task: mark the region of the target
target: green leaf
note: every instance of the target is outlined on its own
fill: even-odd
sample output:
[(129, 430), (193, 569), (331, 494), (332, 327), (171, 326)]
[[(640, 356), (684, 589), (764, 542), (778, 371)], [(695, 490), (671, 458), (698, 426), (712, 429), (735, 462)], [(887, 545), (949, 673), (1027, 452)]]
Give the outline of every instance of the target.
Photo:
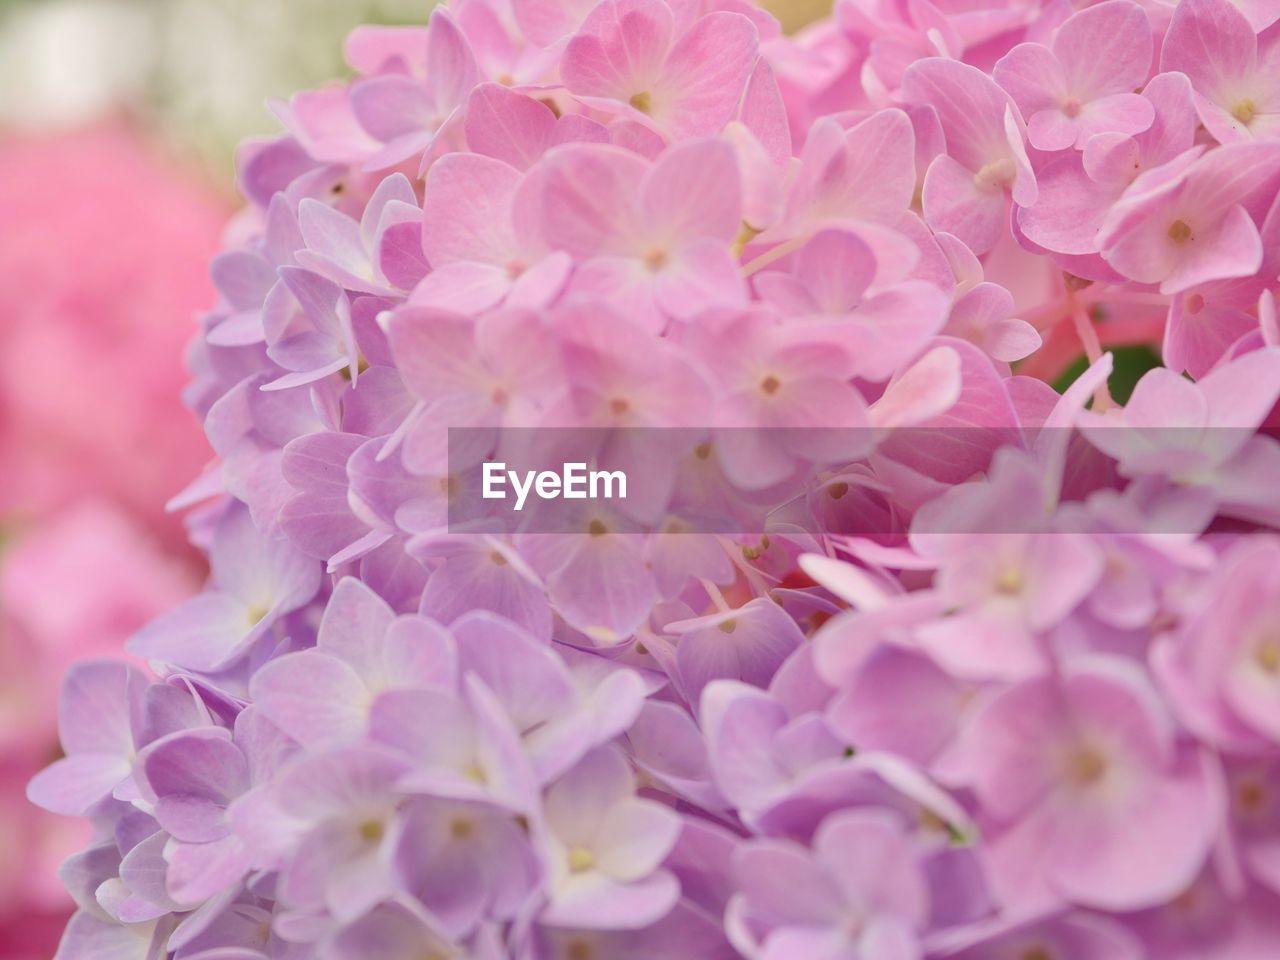
[[(1138, 381), (1148, 371), (1162, 365), (1160, 357), (1148, 345), (1119, 346), (1111, 349), (1114, 359), (1114, 369), (1109, 381), (1111, 395), (1120, 404), (1127, 403)], [(1069, 367), (1053, 385), (1055, 390), (1062, 393), (1088, 368), (1088, 360), (1082, 356)]]

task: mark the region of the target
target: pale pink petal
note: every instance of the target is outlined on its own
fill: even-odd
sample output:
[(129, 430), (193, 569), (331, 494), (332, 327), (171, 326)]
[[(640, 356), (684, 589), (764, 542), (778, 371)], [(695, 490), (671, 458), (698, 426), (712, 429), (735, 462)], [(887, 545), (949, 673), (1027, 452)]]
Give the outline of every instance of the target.
[(1150, 101), (1139, 95), (1131, 93), (1119, 93), (1097, 99), (1085, 105), (1077, 119), (1077, 138), (1075, 146), (1080, 149), (1087, 143), (1088, 139), (1096, 134), (1114, 132), (1134, 134), (1147, 130), (1154, 122), (1155, 110)]
[(642, 214), (649, 228), (662, 243), (678, 247), (689, 241), (702, 237), (715, 238), (727, 244), (737, 236), (741, 225), (741, 185), (734, 149), (721, 139), (707, 139), (680, 144), (669, 149), (646, 175), (642, 187)]
[[(656, 301), (657, 278), (641, 260), (631, 257), (597, 256), (579, 265), (570, 276), (568, 290), (570, 295), (610, 302), (618, 311), (619, 315), (643, 329), (656, 333), (665, 329), (668, 323), (667, 315)], [(675, 274), (672, 280), (673, 289), (678, 291), (681, 275)], [(694, 277), (691, 282), (696, 285), (699, 279)], [(708, 292), (714, 295), (714, 287)]]
[(1264, 349), (1251, 352), (1215, 370), (1201, 380), (1198, 386), (1208, 405), (1209, 412), (1208, 425), (1219, 428), (1254, 428), (1263, 423), (1280, 393), (1280, 350)]
[(945, 347), (938, 347), (927, 354), (894, 380), (870, 409), (871, 421), (882, 428), (892, 428), (926, 422), (946, 412), (960, 399), (962, 386), (961, 361), (955, 350)]
[(1038, 190), (1034, 171), (1026, 148), (1024, 127), (1014, 104), (1010, 103), (1006, 105), (1003, 117), (1003, 126), (1008, 157), (1013, 166), (1013, 176), (1011, 181), (1006, 178), (1005, 183), (1010, 186), (1012, 198), (1018, 204), (1025, 206), (1033, 205), (1038, 197)]
[(1238, 206), (1231, 209), (1220, 222), (1193, 238), (1177, 259), (1173, 267), (1160, 283), (1160, 292), (1168, 294), (1184, 291), (1198, 284), (1213, 280), (1247, 276), (1257, 271), (1261, 264), (1263, 251), (1258, 228), (1243, 207)]
[(1239, 82), (1253, 73), (1257, 57), (1257, 38), (1248, 21), (1229, 0), (1183, 0), (1177, 7), (1162, 46), (1160, 65), (1161, 71), (1178, 71), (1188, 76), (1196, 92), (1216, 103), (1226, 103)]
[(672, 43), (674, 20), (670, 8), (659, 0), (605, 0), (595, 7), (566, 47), (561, 64), (561, 75), (567, 90), (576, 95), (605, 98), (627, 103), (640, 94), (653, 94), (652, 85), (660, 76)]
[(766, 59), (760, 58), (750, 76), (739, 113), (739, 119), (763, 148), (772, 162), (780, 165), (785, 164), (792, 158), (792, 139), (786, 109), (774, 71)]
[(83, 816), (93, 805), (110, 796), (113, 790), (131, 774), (131, 764), (126, 756), (100, 753), (89, 753), (65, 757), (40, 772), (28, 785), (26, 795), (31, 802), (47, 810), (70, 816)]
[(464, 129), (468, 146), (472, 151), (489, 156), (522, 170), (527, 169), (540, 158), (552, 141), (556, 125), (556, 116), (546, 104), (496, 83), (483, 83), (472, 92), (466, 107)]
[(680, 884), (673, 875), (665, 871), (659, 871), (639, 882), (622, 884), (593, 876), (581, 882), (573, 883), (554, 900), (540, 915), (544, 923), (583, 929), (602, 929), (625, 930), (646, 927), (668, 914), (680, 898)]
[(976, 184), (974, 173), (949, 155), (940, 155), (931, 164), (924, 183), (923, 202), (926, 220), (933, 229), (954, 235), (977, 253), (985, 253), (993, 247), (1006, 228), (1008, 203), (1002, 189)]
[(512, 8), (518, 25), (531, 41), (541, 46), (550, 46), (556, 41), (573, 33), (597, 4), (597, 0), (512, 0)]
[(801, 177), (796, 190), (810, 217), (821, 222), (866, 221), (892, 226), (897, 224), (909, 207), (916, 184), (914, 161), (914, 135), (909, 118), (900, 110), (882, 110), (846, 131), (833, 121), (825, 120), (816, 123), (805, 145)]
[(1162, 73), (1151, 79), (1143, 91), (1143, 96), (1152, 102), (1155, 109), (1155, 119), (1151, 128), (1137, 138), (1142, 146), (1144, 164), (1147, 168), (1169, 161), (1192, 146), (1198, 123), (1190, 82), (1183, 73)]
[(681, 828), (680, 819), (666, 806), (650, 800), (628, 799), (613, 805), (601, 825), (596, 840), (599, 850), (598, 867), (616, 880), (631, 882), (645, 878), (658, 868), (676, 841)]
[(903, 93), (911, 103), (932, 105), (937, 112), (945, 134), (948, 155), (971, 171), (979, 171), (989, 163), (1006, 154), (1004, 123), (1005, 110), (1012, 100), (985, 73), (967, 64), (948, 59), (928, 58), (914, 63), (903, 78)]
[(554, 300), (563, 289), (573, 267), (572, 259), (566, 252), (558, 251), (540, 260), (536, 265), (522, 273), (513, 284), (506, 300), (507, 307), (518, 308), (539, 309)]
[(330, 206), (317, 200), (306, 198), (299, 205), (299, 223), (308, 253), (321, 258), (342, 273), (369, 282), (373, 281), (368, 249), (362, 239), (359, 225), (356, 221)]
[(647, 165), (641, 158), (628, 151), (606, 145), (569, 145), (557, 149), (540, 171), (534, 205), (540, 217), (543, 236), (550, 248), (563, 250), (579, 258), (624, 251), (623, 240), (642, 234), (641, 220), (636, 209), (636, 189), (645, 177)]
[(1162, 904), (1187, 889), (1203, 868), (1214, 839), (1219, 804), (1197, 754), (1188, 751), (1171, 775), (1152, 784), (1139, 805), (1108, 821), (1082, 816), (1075, 829), (1059, 832), (1051, 843), (1055, 861), (1052, 873), (1055, 888), (1077, 903), (1103, 910), (1126, 911)]
[(875, 276), (876, 260), (870, 246), (860, 237), (848, 231), (826, 230), (814, 236), (805, 246), (797, 257), (795, 279), (818, 308), (832, 314), (846, 313), (858, 305)]
[(352, 108), (362, 128), (379, 141), (389, 143), (411, 134), (431, 134), (443, 118), (420, 81), (393, 74), (374, 77), (357, 82), (351, 89)]
[(371, 696), (364, 684), (352, 668), (336, 658), (317, 651), (305, 651), (274, 661), (258, 671), (253, 678), (252, 696), (268, 718), (282, 730), (301, 744), (355, 741), (366, 732)]
[[(1084, 173), (1099, 185), (1121, 190), (1134, 180), (1142, 168), (1142, 145), (1137, 138), (1120, 133), (1105, 132), (1091, 138), (1084, 146), (1081, 155)], [(1038, 182), (1042, 191), (1047, 190), (1046, 181), (1051, 168), (1063, 169), (1063, 160), (1070, 158), (1062, 158), (1039, 171)], [(1039, 203), (1044, 203), (1045, 195), (1043, 191)]]
[(1173, 297), (1162, 347), (1162, 356), (1166, 365), (1176, 371), (1186, 371), (1196, 378), (1201, 377), (1226, 354), (1231, 345), (1257, 326), (1256, 319), (1242, 310), (1210, 303), (1193, 289)]
[(432, 100), (439, 111), (448, 112), (461, 105), (479, 80), (479, 71), (473, 54), (466, 38), (443, 8), (436, 8), (431, 14), (427, 32), (426, 60), (428, 65), (426, 73), (426, 85)]
[(1010, 318), (993, 323), (985, 329), (980, 345), (993, 359), (1003, 362), (1010, 363), (1026, 358), (1039, 349), (1043, 342), (1041, 335), (1031, 324), (1016, 318)]
[(1016, 46), (997, 62), (992, 73), (996, 82), (1011, 95), (1024, 115), (1029, 117), (1041, 110), (1058, 110), (1069, 93), (1063, 64), (1050, 49), (1038, 43), (1024, 43)]
[(414, 289), (411, 300), (413, 304), (465, 314), (476, 314), (500, 303), (511, 288), (512, 280), (509, 271), (503, 267), (469, 261), (454, 261), (442, 265), (431, 271)]
[(514, 198), (521, 179), (520, 172), (507, 163), (477, 154), (454, 153), (446, 155), (432, 165), (425, 188), (423, 207), (423, 249), (432, 267), (459, 260), (468, 260), (505, 267), (514, 253), (516, 243), (511, 225)]
[(755, 26), (748, 18), (737, 13), (715, 12), (700, 19), (677, 43), (663, 69), (658, 89), (654, 91), (653, 118), (675, 138), (680, 139), (718, 131), (734, 117), (756, 59), (758, 38)]
[(1075, 119), (1069, 117), (1059, 109), (1051, 108), (1038, 111), (1030, 116), (1027, 125), (1028, 138), (1031, 145), (1040, 150), (1049, 151), (1056, 151), (1073, 147), (1081, 135), (1080, 130), (1081, 124)]
[(426, 48), (428, 29), (424, 27), (384, 26), (364, 25), (356, 28), (346, 39), (343, 49), (345, 61), (362, 75), (372, 75), (383, 72), (384, 68), (394, 63), (404, 67), (420, 61)]
[(1056, 31), (1051, 48), (1065, 67), (1069, 93), (1084, 101), (1095, 101), (1099, 96), (1138, 89), (1148, 79), (1153, 51), (1152, 28), (1141, 6), (1129, 0), (1108, 0), (1075, 13)]
[(660, 271), (654, 281), (654, 297), (663, 310), (677, 319), (691, 319), (701, 312), (710, 308), (740, 306), (746, 303), (746, 287), (735, 259), (725, 245), (709, 237), (695, 242), (684, 250), (679, 260)]

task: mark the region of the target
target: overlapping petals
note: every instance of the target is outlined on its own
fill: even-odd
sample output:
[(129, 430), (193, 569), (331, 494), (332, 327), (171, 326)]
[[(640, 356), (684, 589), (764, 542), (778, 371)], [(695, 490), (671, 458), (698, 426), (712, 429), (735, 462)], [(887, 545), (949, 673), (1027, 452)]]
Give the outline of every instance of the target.
[[(1273, 3), (1220, 0), (1099, 4), (841, 1), (836, 17), (788, 39), (766, 13), (738, 0), (455, 0), (418, 27), (357, 30), (346, 48), (356, 79), (275, 106), (288, 132), (241, 155), (246, 210), (213, 269), (220, 300), (192, 346), (189, 403), (203, 421), (218, 462), (176, 500), (213, 569), (205, 591), (142, 630), (129, 645), (152, 669), (84, 664), (66, 678), (60, 727), (65, 754), (30, 784), (34, 802), (93, 822), (95, 841), (63, 869), (79, 906), (56, 960), (650, 960), (992, 960), (1261, 960), (1280, 944), (1280, 444), (1272, 434), (1280, 392), (1277, 18)], [(481, 509), (467, 470), (521, 452), (512, 435), (578, 429), (595, 460), (634, 477), (638, 495), (552, 526), (507, 528)], [(1123, 384), (1110, 345), (1162, 350), (1164, 363)]]

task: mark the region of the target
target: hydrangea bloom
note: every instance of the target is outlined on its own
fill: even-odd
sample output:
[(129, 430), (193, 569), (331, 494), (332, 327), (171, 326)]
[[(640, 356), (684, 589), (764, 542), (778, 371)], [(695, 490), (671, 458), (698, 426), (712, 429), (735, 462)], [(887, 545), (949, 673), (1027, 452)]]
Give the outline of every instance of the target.
[[(1275, 14), (1267, 2), (1110, 0), (1076, 12), (1062, 3), (840, 4), (836, 16), (793, 39), (740, 0), (454, 0), (423, 27), (359, 32), (348, 46), (355, 82), (299, 96), (277, 110), (288, 131), (241, 154), (246, 209), (214, 271), (222, 301), (201, 323), (188, 396), (220, 458), (186, 495), (193, 538), (212, 557), (209, 587), (131, 641), (155, 672), (91, 663), (68, 676), (62, 709), (65, 755), (31, 783), (34, 800), (93, 821), (95, 842), (63, 869), (79, 905), (59, 960), (339, 958), (886, 960), (1148, 960), (1267, 957), (1280, 945), (1280, 600), (1275, 407), (1280, 391), (1274, 241), (1280, 214), (1280, 146), (1274, 122)], [(592, 427), (592, 458), (644, 476), (644, 496), (540, 529), (491, 523), (466, 478), (526, 429)], [(1102, 345), (1125, 339), (1161, 346), (1165, 362), (1122, 394)], [(1032, 375), (1049, 341), (1085, 354), (1086, 370), (1060, 394)], [(742, 526), (758, 497), (793, 493), (757, 527)], [(689, 530), (705, 515), (737, 517), (737, 533)]]

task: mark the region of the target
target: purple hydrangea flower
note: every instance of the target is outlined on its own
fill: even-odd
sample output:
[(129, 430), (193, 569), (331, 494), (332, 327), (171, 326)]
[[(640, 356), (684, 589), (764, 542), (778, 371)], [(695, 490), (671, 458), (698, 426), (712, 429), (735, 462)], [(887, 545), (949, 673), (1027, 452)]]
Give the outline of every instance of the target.
[[(143, 664), (87, 663), (67, 675), (59, 719), (64, 755), (29, 784), (33, 802), (92, 824), (93, 840), (61, 873), (78, 906), (55, 960), (1253, 960), (1280, 950), (1280, 552), (1278, 273), (1277, 9), (1257, 0), (1098, 3), (839, 0), (835, 16), (793, 37), (745, 0), (452, 0), (421, 26), (359, 29), (346, 46), (355, 79), (274, 105), (286, 133), (244, 150), (240, 183), (249, 205), (212, 270), (220, 297), (191, 346), (189, 404), (202, 421), (218, 462), (175, 500), (212, 569), (204, 592), (144, 628), (128, 646)], [(627, 503), (532, 510), (506, 526), (470, 482), (483, 463), (526, 456), (530, 430), (589, 436), (590, 459), (633, 479)], [(1106, 345), (1148, 342), (1164, 360), (1125, 395)], [(1081, 353), (1084, 370), (1060, 395), (1051, 387)]]

